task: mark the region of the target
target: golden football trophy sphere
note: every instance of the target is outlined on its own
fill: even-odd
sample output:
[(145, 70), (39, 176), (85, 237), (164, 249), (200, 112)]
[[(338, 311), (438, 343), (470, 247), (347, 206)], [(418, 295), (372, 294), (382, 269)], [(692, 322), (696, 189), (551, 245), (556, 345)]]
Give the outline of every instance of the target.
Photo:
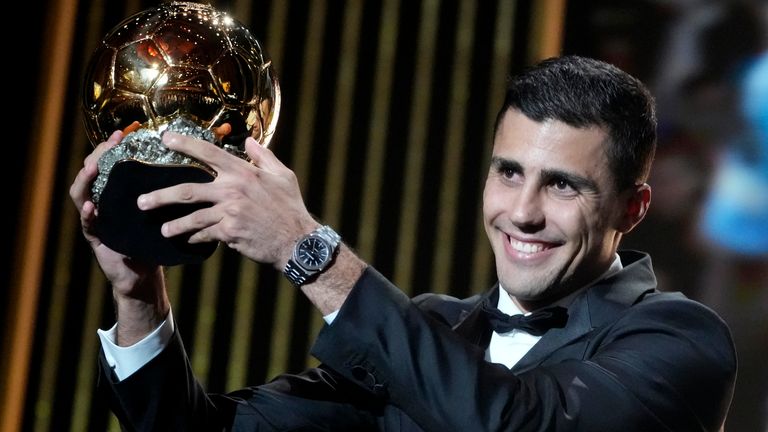
[(116, 26), (106, 35), (92, 55), (83, 81), (82, 104), (87, 134), (93, 145), (103, 142), (116, 130), (123, 130), (125, 134), (120, 144), (104, 153), (99, 162), (99, 173), (92, 187), (92, 198), (98, 209), (97, 231), (102, 241), (112, 249), (140, 261), (168, 265), (202, 261), (213, 253), (217, 243), (189, 244), (187, 235), (166, 239), (159, 233), (162, 223), (188, 214), (205, 205), (176, 205), (146, 212), (139, 211), (135, 201), (139, 194), (180, 183), (213, 181), (217, 173), (201, 162), (167, 148), (161, 143), (161, 136), (166, 130), (193, 136), (221, 147), (244, 159), (244, 139), (250, 136), (266, 147), (274, 133), (280, 106), (280, 89), (271, 61), (261, 45), (243, 24), (208, 5), (188, 2), (169, 2), (137, 13)]

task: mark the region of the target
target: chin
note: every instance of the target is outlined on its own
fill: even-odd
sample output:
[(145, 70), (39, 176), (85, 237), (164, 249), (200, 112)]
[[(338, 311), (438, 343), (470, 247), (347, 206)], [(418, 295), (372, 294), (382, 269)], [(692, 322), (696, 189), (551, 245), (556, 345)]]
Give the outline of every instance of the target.
[(515, 286), (515, 284), (508, 284), (501, 282), (504, 289), (508, 294), (520, 300), (527, 301), (538, 301), (546, 297), (546, 290), (544, 291), (535, 288), (523, 287)]

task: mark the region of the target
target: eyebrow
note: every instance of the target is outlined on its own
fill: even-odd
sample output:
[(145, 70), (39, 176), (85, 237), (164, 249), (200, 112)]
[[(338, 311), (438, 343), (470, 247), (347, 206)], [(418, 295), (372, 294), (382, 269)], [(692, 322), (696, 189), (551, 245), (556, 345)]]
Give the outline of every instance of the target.
[(503, 158), (498, 156), (493, 156), (491, 160), (491, 166), (498, 170), (509, 170), (522, 173), (524, 171), (520, 163), (516, 161), (508, 159)]
[[(542, 179), (546, 182), (553, 180), (564, 180), (578, 190), (587, 190), (597, 192), (599, 188), (595, 181), (583, 176), (569, 172), (557, 169), (544, 169), (542, 172)], [(493, 156), (491, 160), (491, 165), (497, 170), (509, 170), (515, 172), (524, 173), (524, 169), (520, 163), (514, 160), (504, 158), (497, 156)]]
[(576, 190), (583, 191), (588, 190), (586, 191), (598, 192), (599, 189), (596, 183), (590, 179), (579, 175), (556, 169), (544, 169), (542, 172), (542, 178), (547, 182), (554, 180), (564, 180), (573, 186)]

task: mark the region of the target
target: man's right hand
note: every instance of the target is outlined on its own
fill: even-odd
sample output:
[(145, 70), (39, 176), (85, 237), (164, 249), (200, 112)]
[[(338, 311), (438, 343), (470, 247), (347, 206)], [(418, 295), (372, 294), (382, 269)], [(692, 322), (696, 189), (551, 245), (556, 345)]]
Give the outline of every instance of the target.
[(91, 198), (91, 186), (98, 173), (97, 163), (102, 154), (119, 143), (123, 136), (122, 131), (116, 131), (104, 142), (100, 144), (85, 158), (83, 167), (79, 172), (70, 188), (70, 196), (79, 213), (83, 235), (89, 243), (100, 266), (113, 288), (113, 295), (116, 303), (118, 320), (117, 345), (128, 346), (140, 340), (160, 324), (166, 317), (170, 308), (165, 289), (162, 268), (156, 265), (149, 265), (135, 261), (111, 249), (100, 241), (94, 231), (95, 222), (98, 216), (98, 211)]

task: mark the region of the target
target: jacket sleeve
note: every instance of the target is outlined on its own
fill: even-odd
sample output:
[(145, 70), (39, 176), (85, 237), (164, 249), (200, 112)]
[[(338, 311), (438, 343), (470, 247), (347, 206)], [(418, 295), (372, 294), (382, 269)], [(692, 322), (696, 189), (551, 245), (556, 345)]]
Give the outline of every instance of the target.
[(535, 368), (518, 376), (503, 366), (486, 362), (482, 350), (462, 339), (447, 326), (434, 320), (415, 306), (411, 300), (372, 269), (368, 269), (356, 285), (333, 324), (324, 328), (313, 348), (313, 354), (330, 367), (398, 407), (427, 431), (584, 431), (588, 430), (655, 431), (714, 431), (719, 429), (730, 401), (735, 372), (733, 348), (727, 328), (713, 313), (691, 301), (652, 302), (634, 306), (614, 324), (590, 357)]
[(195, 377), (177, 331), (163, 352), (123, 381), (118, 382), (101, 353), (98, 392), (107, 398), (124, 431), (221, 431), (225, 430), (272, 431), (305, 431), (374, 430), (376, 414), (384, 405), (355, 384), (349, 382), (322, 366), (295, 375), (285, 374), (264, 385), (246, 388), (227, 394), (207, 394)]

